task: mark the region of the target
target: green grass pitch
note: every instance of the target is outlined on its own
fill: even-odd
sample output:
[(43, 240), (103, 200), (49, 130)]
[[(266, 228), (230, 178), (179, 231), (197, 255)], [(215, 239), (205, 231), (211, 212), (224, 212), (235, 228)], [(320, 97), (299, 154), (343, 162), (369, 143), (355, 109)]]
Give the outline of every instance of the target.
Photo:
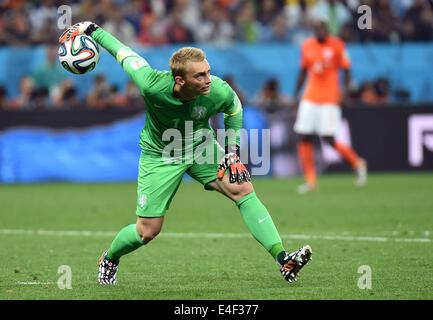
[[(282, 299), (433, 299), (433, 173), (371, 175), (368, 186), (362, 189), (354, 188), (350, 175), (327, 175), (320, 178), (320, 188), (317, 193), (300, 196), (294, 191), (301, 179), (254, 179), (254, 185), (257, 193), (270, 212), (287, 248), (293, 250), (306, 243), (313, 247), (313, 260), (303, 269), (297, 282), (290, 285), (283, 280), (273, 259), (249, 234), (235, 205), (215, 192), (204, 191), (198, 183), (187, 182), (182, 184), (167, 215), (162, 233), (150, 244), (123, 258), (119, 268), (118, 283), (115, 287), (99, 286), (96, 281), (98, 258), (120, 228), (135, 221), (135, 184), (60, 184), (0, 185), (0, 299)], [(63, 275), (57, 271), (61, 265), (70, 266), (72, 273), (72, 289), (59, 289), (57, 281)], [(366, 276), (361, 266), (369, 266), (371, 270), (371, 289), (360, 289), (358, 285)]]

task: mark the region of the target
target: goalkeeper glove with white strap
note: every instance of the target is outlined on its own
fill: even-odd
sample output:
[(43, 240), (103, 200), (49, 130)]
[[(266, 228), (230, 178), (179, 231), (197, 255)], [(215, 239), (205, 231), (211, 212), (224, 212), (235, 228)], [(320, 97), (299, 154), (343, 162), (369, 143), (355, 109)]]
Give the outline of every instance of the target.
[(70, 40), (74, 38), (78, 35), (85, 35), (90, 36), (95, 30), (99, 28), (99, 26), (98, 25), (94, 23), (89, 21), (84, 21), (86, 22), (79, 22), (68, 28), (63, 32), (59, 39), (59, 43), (63, 43)]

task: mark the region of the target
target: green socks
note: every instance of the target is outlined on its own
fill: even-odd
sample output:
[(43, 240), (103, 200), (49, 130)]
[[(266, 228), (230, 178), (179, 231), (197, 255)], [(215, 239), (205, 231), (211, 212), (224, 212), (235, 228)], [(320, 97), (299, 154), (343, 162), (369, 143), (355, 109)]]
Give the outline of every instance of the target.
[(243, 219), (249, 230), (253, 236), (273, 257), (277, 261), (281, 260), (281, 253), (285, 251), (280, 237), (271, 217), (266, 208), (256, 196), (255, 191), (238, 200), (236, 203), (241, 213)]
[[(266, 208), (257, 197), (254, 191), (236, 202), (245, 223), (253, 236), (273, 257), (277, 262), (281, 263), (285, 251), (280, 237), (271, 217)], [(107, 253), (106, 258), (117, 263), (121, 256), (125, 255), (137, 249), (145, 244), (137, 232), (136, 228), (136, 224), (130, 224), (122, 229), (117, 235), (113, 241)]]
[(122, 229), (117, 235), (113, 241), (107, 253), (106, 258), (117, 263), (119, 261), (120, 257), (133, 251), (145, 244), (143, 240), (142, 240), (137, 232), (136, 228), (136, 224), (130, 224)]

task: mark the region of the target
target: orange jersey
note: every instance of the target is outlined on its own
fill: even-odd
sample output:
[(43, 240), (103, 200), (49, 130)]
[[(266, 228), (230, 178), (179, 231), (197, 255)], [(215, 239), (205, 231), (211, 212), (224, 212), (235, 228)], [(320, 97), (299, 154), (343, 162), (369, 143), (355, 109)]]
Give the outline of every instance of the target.
[(342, 68), (346, 69), (350, 68), (350, 61), (346, 51), (344, 42), (338, 38), (333, 36), (328, 36), (322, 44), (315, 38), (310, 38), (304, 41), (301, 50), (301, 68), (307, 69), (308, 73), (307, 83), (304, 92), (303, 99), (316, 103), (330, 103), (339, 104), (341, 97), (339, 86), (339, 69)]

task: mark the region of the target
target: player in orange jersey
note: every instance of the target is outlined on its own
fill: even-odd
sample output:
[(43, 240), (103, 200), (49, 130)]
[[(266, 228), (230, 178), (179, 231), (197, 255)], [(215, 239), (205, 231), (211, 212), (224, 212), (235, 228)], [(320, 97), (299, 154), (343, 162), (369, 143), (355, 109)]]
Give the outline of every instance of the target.
[(303, 193), (315, 190), (317, 186), (317, 181), (314, 160), (313, 137), (316, 134), (333, 147), (354, 170), (357, 176), (355, 184), (359, 186), (365, 185), (367, 178), (367, 170), (366, 161), (358, 156), (352, 148), (336, 141), (335, 137), (341, 121), (341, 113), (340, 104), (342, 96), (339, 86), (339, 70), (344, 69), (344, 81), (346, 90), (350, 83), (350, 61), (345, 49), (345, 45), (343, 41), (336, 37), (329, 35), (326, 21), (321, 20), (314, 23), (314, 30), (315, 36), (305, 40), (301, 49), (301, 69), (295, 91), (297, 98), (307, 77), (307, 83), (299, 107), (294, 129), (300, 136), (300, 140), (298, 144), (298, 156), (304, 173), (305, 183), (298, 188), (298, 192)]

